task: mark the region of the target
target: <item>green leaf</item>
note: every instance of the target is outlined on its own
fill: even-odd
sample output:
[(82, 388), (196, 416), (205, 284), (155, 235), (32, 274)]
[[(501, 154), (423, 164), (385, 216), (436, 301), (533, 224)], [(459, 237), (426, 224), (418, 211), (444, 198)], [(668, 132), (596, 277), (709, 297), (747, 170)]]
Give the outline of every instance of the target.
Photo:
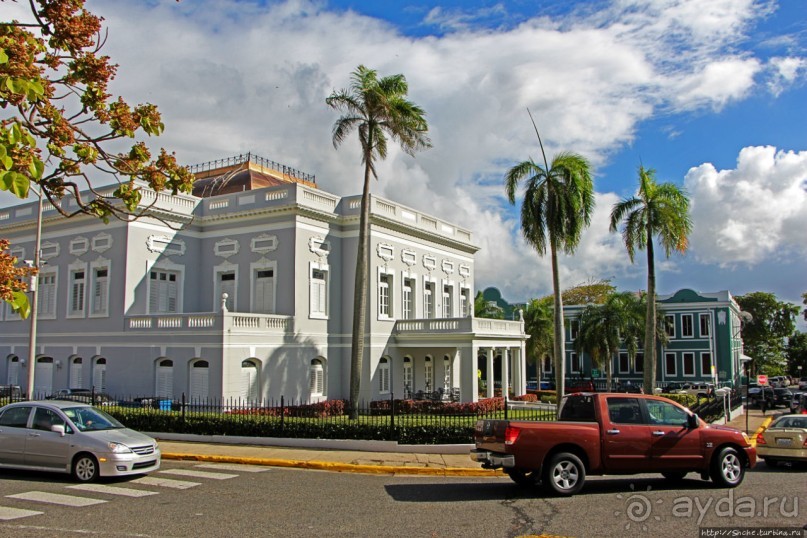
[(3, 64), (8, 62), (8, 56), (5, 51), (4, 49), (0, 48), (0, 64)]
[(30, 180), (24, 175), (14, 172), (10, 172), (7, 174), (12, 176), (9, 188), (8, 190), (23, 200), (27, 197), (30, 184)]
[(11, 186), (11, 180), (9, 172), (0, 172), (0, 190), (8, 191)]
[(24, 320), (30, 316), (31, 310), (27, 295), (24, 292), (18, 291), (12, 291), (12, 299), (8, 302), (14, 312), (18, 313)]
[(41, 178), (44, 171), (44, 163), (40, 159), (34, 158), (29, 165), (29, 172), (32, 180), (37, 180)]

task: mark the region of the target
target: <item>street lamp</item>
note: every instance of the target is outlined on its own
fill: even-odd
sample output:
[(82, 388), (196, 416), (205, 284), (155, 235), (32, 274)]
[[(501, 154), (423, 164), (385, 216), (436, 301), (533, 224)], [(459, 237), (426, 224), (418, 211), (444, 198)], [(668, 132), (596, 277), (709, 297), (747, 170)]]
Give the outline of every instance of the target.
[[(37, 293), (38, 275), (32, 275), (30, 287), (31, 293), (30, 316), (31, 322), (29, 338), (29, 345), (27, 391), (28, 399), (33, 399), (34, 387), (34, 381), (36, 361), (36, 354), (35, 350), (37, 330)], [(31, 265), (38, 270), (40, 266), (41, 236), (43, 208), (43, 193), (40, 188), (38, 192), (34, 191), (39, 197), (36, 229), (34, 259)]]

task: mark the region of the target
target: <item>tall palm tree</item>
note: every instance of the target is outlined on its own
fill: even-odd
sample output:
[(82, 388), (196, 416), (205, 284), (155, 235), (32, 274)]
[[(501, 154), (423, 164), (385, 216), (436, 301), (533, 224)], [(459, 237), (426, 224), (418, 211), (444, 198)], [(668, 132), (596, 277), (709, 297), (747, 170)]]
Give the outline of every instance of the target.
[(637, 295), (629, 292), (610, 293), (603, 304), (591, 304), (582, 311), (580, 318), (580, 328), (575, 343), (576, 350), (581, 353), (588, 352), (594, 364), (605, 370), (607, 389), (610, 392), (612, 385), (612, 366), (614, 357), (618, 354), (621, 348), (625, 348), (631, 361), (633, 361), (637, 353), (645, 325), (643, 303)]
[(539, 387), (542, 376), (543, 362), (545, 357), (553, 357), (554, 339), (553, 327), (554, 323), (552, 302), (550, 296), (542, 299), (534, 299), (527, 303), (524, 314), (525, 324), (525, 331), (528, 336), (526, 344), (526, 355), (528, 361), (534, 361), (538, 368), (538, 375)]
[(686, 251), (692, 227), (689, 211), (689, 198), (683, 190), (671, 183), (657, 183), (654, 170), (640, 166), (638, 171), (639, 179), (639, 189), (635, 196), (624, 199), (613, 206), (610, 221), (610, 229), (613, 233), (618, 230), (620, 223), (624, 223), (622, 235), (631, 263), (634, 259), (636, 250), (647, 249), (647, 311), (645, 320), (644, 357), (644, 386), (647, 393), (654, 389), (657, 374), (656, 339), (656, 283), (653, 238), (657, 236), (668, 258), (674, 249), (682, 253)]
[(379, 78), (376, 71), (360, 64), (352, 74), (349, 88), (334, 92), (325, 100), (328, 106), (343, 113), (333, 125), (332, 139), (334, 147), (338, 148), (354, 129), (358, 132), (364, 169), (364, 174), (355, 280), (350, 379), (350, 419), (358, 419), (358, 402), (361, 391), (362, 363), (365, 340), (369, 263), (369, 233), (370, 177), (378, 178), (375, 164), (376, 160), (387, 158), (388, 137), (397, 142), (406, 153), (413, 156), (416, 151), (430, 147), (430, 141), (427, 135), (428, 127), (423, 110), (407, 99), (408, 85), (404, 76), (400, 74)]
[(540, 136), (533, 120), (533, 124), (540, 145), (544, 166), (537, 164), (531, 159), (519, 163), (508, 171), (505, 178), (507, 196), (511, 204), (515, 204), (516, 192), (520, 181), (525, 180), (524, 197), (521, 210), (521, 222), (522, 232), (527, 242), (533, 246), (540, 255), (545, 255), (548, 247), (550, 251), (554, 294), (554, 349), (553, 356), (555, 367), (556, 388), (559, 397), (563, 395), (565, 374), (564, 332), (562, 300), (557, 256), (559, 250), (571, 254), (578, 244), (583, 228), (589, 226), (594, 204), (594, 191), (589, 162), (577, 153), (562, 152), (555, 155), (549, 166)]

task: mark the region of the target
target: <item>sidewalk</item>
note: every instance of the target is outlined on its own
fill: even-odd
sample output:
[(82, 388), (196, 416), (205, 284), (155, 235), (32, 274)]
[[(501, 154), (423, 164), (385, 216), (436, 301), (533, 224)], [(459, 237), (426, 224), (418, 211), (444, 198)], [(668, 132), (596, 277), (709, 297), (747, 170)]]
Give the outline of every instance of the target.
[[(153, 434), (158, 440), (164, 459), (246, 464), (332, 471), (337, 472), (355, 472), (373, 474), (476, 477), (502, 477), (504, 472), (482, 469), (480, 464), (472, 461), (468, 454), (472, 445), (467, 445), (468, 451), (453, 450), (448, 453), (388, 452), (273, 446), (263, 446), (255, 444), (230, 444), (159, 439), (159, 434)], [(755, 433), (774, 417), (787, 412), (783, 409), (767, 412), (764, 416), (759, 409), (749, 409), (747, 419), (748, 427), (746, 431), (746, 415), (742, 414), (729, 421), (727, 425), (746, 432), (755, 446)], [(716, 425), (723, 425), (726, 421), (720, 420)]]

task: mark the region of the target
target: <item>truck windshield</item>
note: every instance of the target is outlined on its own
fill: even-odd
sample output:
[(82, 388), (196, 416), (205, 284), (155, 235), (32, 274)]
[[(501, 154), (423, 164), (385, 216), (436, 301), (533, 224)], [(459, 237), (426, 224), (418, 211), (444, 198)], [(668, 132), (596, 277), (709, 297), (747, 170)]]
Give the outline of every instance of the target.
[(592, 395), (575, 395), (562, 398), (559, 420), (564, 421), (591, 422), (595, 421), (594, 401)]

